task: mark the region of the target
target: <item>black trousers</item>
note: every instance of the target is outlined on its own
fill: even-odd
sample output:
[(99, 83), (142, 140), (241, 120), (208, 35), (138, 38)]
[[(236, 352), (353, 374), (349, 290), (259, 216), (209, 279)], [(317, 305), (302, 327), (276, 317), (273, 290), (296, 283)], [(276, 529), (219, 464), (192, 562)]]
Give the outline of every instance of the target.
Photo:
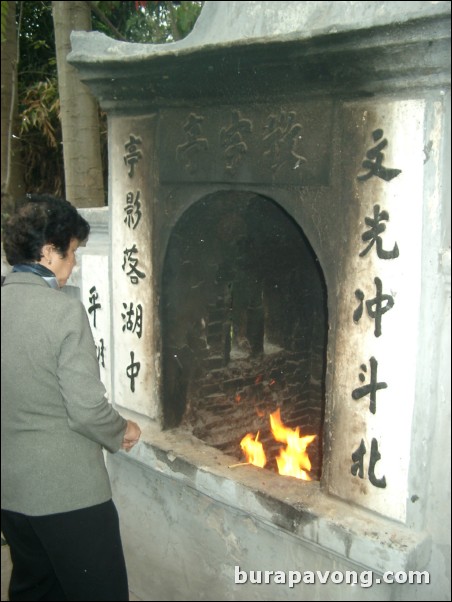
[(102, 601), (129, 601), (127, 576), (119, 528), (118, 514), (112, 500), (105, 503), (91, 507), (69, 512), (43, 516), (29, 516), (5, 510), (1, 511), (1, 529), (10, 548), (12, 563), (12, 571), (8, 598), (12, 601), (85, 601), (89, 602)]

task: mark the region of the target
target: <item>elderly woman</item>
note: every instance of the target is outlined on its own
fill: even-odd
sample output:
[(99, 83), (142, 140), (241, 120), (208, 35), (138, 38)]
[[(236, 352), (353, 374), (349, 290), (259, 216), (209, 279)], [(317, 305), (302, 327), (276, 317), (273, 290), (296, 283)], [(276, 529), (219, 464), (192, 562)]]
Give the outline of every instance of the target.
[(6, 257), (13, 268), (4, 281), (1, 298), (1, 394), (2, 530), (10, 549), (13, 566), (9, 590), (10, 600), (128, 600), (128, 585), (117, 514), (104, 461), (103, 448), (113, 453), (121, 448), (128, 451), (140, 438), (140, 428), (135, 422), (125, 420), (108, 402), (100, 378), (95, 346), (85, 310), (80, 301), (62, 292), (76, 262), (75, 251), (89, 235), (89, 225), (69, 202), (46, 195), (30, 197), (4, 227), (3, 240)]

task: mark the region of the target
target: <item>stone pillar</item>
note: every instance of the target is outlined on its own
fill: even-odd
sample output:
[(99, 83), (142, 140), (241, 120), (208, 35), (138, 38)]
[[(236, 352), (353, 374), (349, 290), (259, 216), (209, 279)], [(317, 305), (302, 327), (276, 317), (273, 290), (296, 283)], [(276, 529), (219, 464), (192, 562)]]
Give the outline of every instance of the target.
[(145, 117), (122, 117), (110, 116), (109, 121), (110, 183), (109, 188), (109, 199), (111, 215), (111, 232), (112, 330), (114, 343), (113, 356), (113, 395), (116, 403), (154, 419), (158, 416), (157, 379), (156, 373), (159, 356), (155, 348), (154, 325), (154, 294), (152, 260), (152, 211), (154, 191), (152, 187), (153, 162), (154, 118), (152, 114)]
[[(342, 145), (341, 172), (344, 176), (341, 204), (349, 215), (350, 234), (346, 259), (339, 267), (341, 271), (342, 293), (337, 301), (337, 326), (335, 348), (328, 352), (334, 360), (328, 422), (330, 433), (328, 489), (332, 493), (403, 522), (406, 518), (412, 430), (412, 419), (416, 386), (416, 369), (421, 293), (422, 226), (425, 182), (437, 165), (435, 155), (439, 150), (438, 118), (428, 132), (426, 121), (426, 102), (422, 100), (381, 100), (343, 103), (341, 113)], [(434, 105), (429, 105), (433, 120), (437, 117)]]

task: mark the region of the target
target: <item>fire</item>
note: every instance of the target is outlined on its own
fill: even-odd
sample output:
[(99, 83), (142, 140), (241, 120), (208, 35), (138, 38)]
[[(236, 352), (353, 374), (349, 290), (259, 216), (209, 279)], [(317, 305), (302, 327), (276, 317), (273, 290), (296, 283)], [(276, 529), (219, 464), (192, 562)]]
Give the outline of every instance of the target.
[(248, 463), (258, 466), (262, 468), (265, 466), (267, 459), (261, 442), (258, 440), (259, 436), (259, 430), (254, 440), (253, 436), (250, 432), (242, 439), (240, 444), (245, 454)]
[(278, 467), (279, 474), (284, 475), (291, 476), (307, 481), (311, 480), (306, 471), (311, 471), (311, 463), (308, 455), (306, 449), (315, 439), (317, 435), (311, 435), (300, 437), (299, 428), (293, 429), (284, 426), (281, 421), (279, 408), (270, 415), (270, 422), (273, 435), (276, 440), (287, 445), (286, 449), (281, 449), (280, 454), (276, 459)]
[[(270, 424), (274, 439), (279, 442), (286, 444), (286, 448), (280, 450), (280, 454), (276, 459), (279, 474), (293, 477), (309, 481), (311, 480), (307, 472), (311, 470), (311, 463), (306, 449), (315, 439), (317, 435), (311, 435), (300, 437), (300, 428), (292, 429), (283, 425), (280, 415), (280, 410), (279, 408), (270, 415)], [(266, 463), (266, 456), (262, 444), (259, 440), (259, 431), (254, 439), (250, 432), (243, 438), (240, 444), (246, 456), (247, 462), (263, 468)]]

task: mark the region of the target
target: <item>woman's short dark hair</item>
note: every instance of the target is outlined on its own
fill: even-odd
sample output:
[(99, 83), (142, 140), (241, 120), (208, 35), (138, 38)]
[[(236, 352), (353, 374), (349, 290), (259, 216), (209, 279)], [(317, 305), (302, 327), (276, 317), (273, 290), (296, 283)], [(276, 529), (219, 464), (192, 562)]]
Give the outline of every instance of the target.
[(6, 223), (3, 230), (3, 245), (7, 260), (10, 265), (15, 265), (19, 263), (28, 263), (39, 262), (42, 256), (41, 251), (42, 247), (47, 244), (53, 244), (62, 257), (66, 256), (71, 240), (75, 238), (80, 241), (84, 241), (88, 238), (90, 227), (88, 223), (67, 200), (48, 195), (38, 195), (30, 194), (18, 202), (19, 209)]

